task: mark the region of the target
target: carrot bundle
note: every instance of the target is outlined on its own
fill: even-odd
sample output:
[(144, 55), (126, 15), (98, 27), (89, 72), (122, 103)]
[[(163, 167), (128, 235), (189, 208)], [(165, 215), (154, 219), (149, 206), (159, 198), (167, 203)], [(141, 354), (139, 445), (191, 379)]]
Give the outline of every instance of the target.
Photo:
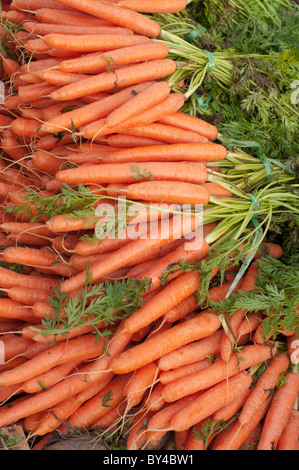
[[(168, 431), (174, 431), (176, 450), (239, 449), (251, 439), (254, 431), (260, 431), (258, 449), (278, 449), (295, 448), (298, 440), (298, 414), (295, 408), (298, 391), (298, 374), (289, 371), (297, 337), (293, 330), (288, 337), (288, 351), (281, 352), (276, 340), (257, 341), (264, 318), (263, 311), (246, 318), (244, 309), (237, 309), (224, 321), (221, 313), (207, 306), (209, 301), (225, 300), (230, 288), (235, 296), (254, 288), (258, 259), (264, 254), (258, 250), (245, 275), (240, 278), (231, 265), (225, 267), (225, 283), (218, 261), (207, 274), (204, 268), (213, 264), (213, 243), (223, 232), (221, 206), (233, 207), (235, 194), (221, 184), (221, 167), (229, 156), (225, 146), (217, 142), (218, 130), (215, 125), (183, 111), (187, 97), (178, 89), (173, 90), (169, 79), (179, 66), (169, 56), (170, 49), (160, 38), (161, 27), (149, 14), (181, 12), (188, 3), (184, 0), (56, 0), (14, 0), (5, 4), (4, 17), (22, 27), (15, 35), (17, 49), (31, 58), (24, 64), (1, 56), (5, 87), (13, 92), (5, 100), (0, 111), (1, 156), (0, 160), (1, 240), (0, 358), (4, 347), (4, 361), (0, 360), (0, 427), (20, 423), (29, 434), (46, 440), (55, 429), (67, 434), (72, 427), (82, 431), (104, 429), (130, 421), (126, 445), (128, 450), (138, 450), (150, 445), (158, 447)], [(205, 302), (200, 301), (202, 282), (206, 276), (211, 284)], [(204, 221), (193, 208), (201, 206), (212, 216)], [(275, 257), (282, 257), (282, 248), (265, 243)], [(212, 429), (205, 443), (202, 437), (210, 424)], [(228, 427), (217, 434), (219, 422)]]

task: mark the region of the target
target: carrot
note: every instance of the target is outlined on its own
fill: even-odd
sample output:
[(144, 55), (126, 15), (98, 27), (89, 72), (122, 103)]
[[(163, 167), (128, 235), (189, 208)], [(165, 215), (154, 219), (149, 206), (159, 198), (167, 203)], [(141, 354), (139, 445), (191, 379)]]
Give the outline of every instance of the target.
[(280, 386), (275, 393), (273, 397), (268, 411), (264, 421), (260, 439), (256, 450), (276, 450), (278, 442), (285, 427), (286, 426), (292, 410), (298, 397), (299, 389), (299, 376), (291, 371), (290, 373), (286, 374), (285, 379), (286, 383)]
[(174, 370), (166, 371), (160, 373), (159, 378), (160, 382), (164, 385), (174, 382), (174, 381), (191, 374), (205, 369), (210, 366), (211, 362), (211, 361), (207, 359), (204, 359), (184, 366), (175, 368)]
[(296, 450), (298, 442), (299, 428), (299, 410), (293, 409), (290, 414), (288, 421), (281, 435), (277, 445), (277, 450)]
[[(83, 390), (55, 404), (54, 414), (50, 411), (44, 411), (42, 418), (38, 427), (35, 431), (35, 435), (39, 435), (42, 436), (59, 427), (64, 432), (68, 434), (69, 430), (66, 426), (66, 420), (86, 401), (93, 397), (95, 394), (100, 392), (110, 382), (113, 377), (113, 374), (107, 374), (105, 378), (98, 382), (83, 388)], [(63, 426), (61, 422), (65, 423)]]
[[(192, 143), (160, 145), (132, 148), (117, 151), (106, 158), (107, 163), (122, 163), (134, 161), (134, 162), (163, 161), (169, 161), (173, 162), (178, 161), (210, 161), (225, 160), (227, 153), (225, 147), (219, 144)], [(159, 138), (162, 139), (162, 134)]]
[(203, 185), (199, 184), (187, 183), (180, 181), (148, 181), (132, 184), (131, 184), (126, 188), (125, 193), (128, 198), (134, 200), (143, 200), (157, 202), (163, 201), (166, 202), (174, 202), (179, 204), (206, 205), (210, 202), (210, 193)]
[[(137, 181), (146, 181), (150, 179), (158, 181), (181, 181), (197, 184), (201, 184), (207, 179), (207, 172), (206, 168), (199, 167), (187, 162), (177, 162), (173, 163), (167, 162), (152, 162), (136, 164), (133, 162), (130, 164), (126, 163), (120, 164), (112, 164), (90, 165), (84, 168), (81, 167), (58, 171), (56, 175), (57, 180), (71, 186), (75, 186), (79, 184), (86, 184), (93, 183), (97, 184), (114, 183), (121, 183), (132, 184)], [(143, 179), (141, 175), (145, 175)]]
[(162, 124), (156, 122), (150, 124), (122, 129), (122, 133), (142, 137), (151, 138), (156, 140), (160, 140), (166, 143), (171, 144), (194, 143), (206, 143), (209, 141), (204, 137), (191, 131), (187, 131), (174, 127)]
[(241, 425), (245, 425), (250, 421), (257, 410), (261, 405), (268, 397), (269, 395), (273, 394), (279, 378), (280, 374), (287, 370), (289, 363), (289, 358), (287, 354), (280, 354), (272, 359), (266, 370), (258, 380), (252, 392), (243, 407), (240, 415), (238, 419)]
[(194, 116), (190, 116), (187, 114), (181, 112), (177, 112), (169, 116), (164, 117), (160, 119), (160, 123), (163, 124), (172, 126), (197, 133), (207, 138), (208, 140), (213, 141), (217, 138), (218, 132), (217, 127), (199, 118)]
[(35, 71), (36, 76), (37, 76), (44, 81), (50, 84), (55, 85), (63, 85), (81, 80), (87, 77), (89, 75), (83, 74), (69, 73), (56, 70), (44, 70), (36, 72)]
[(183, 431), (179, 431), (175, 432), (175, 435), (186, 433), (188, 433), (184, 448), (184, 449), (181, 450), (189, 451), (200, 450), (204, 450), (204, 440), (200, 438), (201, 437), (197, 434), (201, 432), (201, 429), (206, 420), (203, 420), (198, 423), (196, 423), (190, 430), (189, 428)]
[[(166, 77), (174, 72), (176, 68), (176, 63), (170, 59), (165, 59), (151, 60), (147, 62), (135, 65), (125, 66), (117, 70), (117, 72), (104, 72), (99, 74), (72, 84), (64, 86), (50, 94), (50, 98), (56, 101), (63, 100), (69, 100), (74, 99), (91, 94), (112, 89), (116, 90), (143, 82), (161, 79)], [(117, 36), (121, 38), (132, 39), (132, 36)], [(105, 35), (106, 39), (109, 35)], [(109, 41), (107, 40), (107, 48)]]
[[(146, 146), (161, 145), (162, 143), (163, 142), (157, 140), (139, 137), (137, 136), (132, 136), (119, 133), (115, 134), (113, 134), (109, 136), (107, 136), (106, 141), (106, 142), (109, 146), (113, 146), (121, 148), (121, 147), (126, 148), (138, 147), (142, 146)], [(119, 149), (115, 149), (116, 152)]]
[(180, 432), (175, 433), (175, 444), (176, 450), (181, 450), (181, 451), (185, 450), (185, 447), (187, 443), (188, 439), (190, 435), (190, 431), (188, 428), (188, 430)]
[(236, 399), (219, 409), (212, 415), (211, 420), (219, 422), (224, 421), (228, 421), (235, 416), (235, 414), (239, 412), (248, 398), (251, 393), (251, 389), (248, 389), (239, 396)]
[(6, 387), (4, 386), (0, 386), (0, 403), (3, 405), (2, 403), (6, 401), (7, 399), (11, 399), (14, 396), (22, 392), (19, 387), (19, 385), (15, 385)]
[(131, 29), (137, 34), (141, 34), (150, 37), (157, 37), (160, 32), (160, 26), (154, 21), (136, 12), (124, 9), (116, 5), (96, 1), (98, 0), (88, 0), (83, 3), (81, 0), (61, 0), (61, 3), (89, 14), (98, 18), (103, 19), (117, 25)]
[(122, 28), (114, 26), (105, 26), (101, 25), (97, 26), (89, 25), (90, 26), (74, 25), (55, 24), (43, 23), (37, 23), (33, 21), (27, 21), (22, 24), (24, 29), (33, 33), (40, 36), (44, 36), (52, 34), (79, 35), (79, 36), (84, 35), (104, 34), (115, 35), (133, 35), (132, 31), (126, 28)]
[(46, 237), (53, 237), (53, 234), (48, 228), (45, 224), (39, 223), (29, 222), (31, 223), (21, 222), (7, 222), (9, 223), (4, 223), (0, 225), (1, 229), (9, 233), (14, 233), (19, 234), (24, 232), (32, 234), (40, 235)]
[[(153, 82), (144, 82), (127, 88), (116, 93), (108, 96), (98, 101), (90, 103), (78, 109), (74, 109), (62, 114), (53, 117), (45, 116), (45, 120), (48, 121), (41, 126), (41, 129), (45, 132), (54, 133), (58, 131), (67, 129), (71, 130), (73, 126), (78, 127), (88, 123), (108, 116), (108, 114), (119, 107), (134, 96), (134, 93), (138, 93), (150, 86)], [(70, 103), (75, 103), (76, 101), (71, 100)]]
[[(165, 226), (162, 221), (160, 226), (162, 237), (153, 236), (153, 231), (149, 231), (145, 236), (132, 241), (113, 253), (110, 257), (102, 261), (91, 266), (90, 273), (92, 279), (96, 280), (121, 267), (129, 265), (138, 256), (145, 255), (155, 249), (165, 245), (173, 240), (181, 237), (184, 229), (181, 225), (181, 218), (179, 215), (178, 218), (174, 217)], [(63, 282), (60, 287), (63, 292), (71, 291), (85, 284), (86, 272), (82, 272), (68, 280)], [(195, 227), (196, 221), (192, 218), (191, 222), (193, 222)], [(164, 234), (166, 230), (168, 234)]]
[(41, 97), (46, 97), (55, 90), (57, 90), (57, 87), (50, 84), (45, 83), (42, 83), (38, 84), (31, 84), (19, 87), (18, 92), (18, 96), (21, 103), (32, 103), (39, 99), (43, 98)]
[(164, 385), (160, 383), (157, 383), (153, 388), (150, 393), (145, 399), (145, 403), (144, 404), (146, 408), (147, 409), (152, 411), (153, 412), (157, 411), (161, 409), (165, 403), (163, 396)]
[[(24, 11), (28, 10), (33, 11), (35, 11), (39, 9), (41, 5), (39, 1), (37, 0), (13, 0), (13, 9)], [(43, 0), (43, 6), (49, 8), (58, 10), (62, 10), (66, 9), (71, 10), (73, 9), (69, 7), (62, 6), (60, 2), (53, 0)]]
[(219, 330), (214, 333), (208, 337), (202, 339), (198, 342), (191, 343), (181, 347), (167, 354), (160, 358), (159, 363), (159, 368), (163, 371), (169, 371), (173, 369), (179, 368), (184, 366), (190, 364), (203, 360), (209, 355), (219, 355), (220, 349), (221, 339), (223, 335), (223, 330)]
[(153, 361), (140, 368), (135, 370), (126, 384), (124, 392), (127, 401), (126, 412), (132, 408), (140, 403), (142, 399), (148, 388), (154, 385), (154, 383), (157, 377), (158, 371), (157, 365)]
[(100, 354), (103, 348), (104, 342), (100, 340), (96, 341), (93, 333), (82, 337), (72, 339), (66, 342), (51, 347), (20, 366), (10, 371), (0, 374), (0, 385), (10, 385), (23, 382), (32, 378), (50, 369), (51, 367), (76, 361), (89, 359), (95, 357)]
[(246, 371), (242, 371), (229, 379), (218, 384), (212, 387), (207, 391), (202, 393), (199, 397), (187, 405), (172, 418), (171, 425), (171, 429), (178, 431), (182, 431), (194, 425), (200, 421), (206, 418), (225, 405), (226, 401), (231, 402), (247, 390), (248, 390), (252, 382), (252, 376)]
[(255, 331), (263, 319), (265, 315), (261, 312), (257, 312), (252, 315), (246, 315), (246, 316), (241, 323), (238, 329), (238, 339), (242, 334), (252, 333)]
[(190, 375), (169, 385), (166, 385), (163, 392), (164, 398), (167, 402), (172, 402), (184, 396), (188, 393), (193, 393), (196, 391), (203, 390), (235, 375), (239, 372), (247, 369), (253, 365), (256, 365), (272, 357), (275, 352), (275, 348), (272, 350), (270, 346), (247, 345), (242, 348), (242, 351), (237, 354), (234, 353), (228, 364), (221, 360), (216, 361), (208, 368), (202, 371)]
[(167, 97), (170, 93), (170, 87), (168, 83), (163, 81), (155, 83), (145, 90), (135, 96), (130, 100), (116, 110), (109, 114), (105, 120), (105, 125), (109, 128), (116, 127), (130, 118), (137, 114), (139, 114), (148, 109), (152, 106), (160, 102)]
[(118, 3), (119, 6), (125, 8), (135, 11), (139, 12), (152, 13), (176, 13), (185, 9), (187, 5), (187, 0), (162, 0), (164, 1), (156, 0), (120, 0)]
[(113, 371), (118, 374), (124, 374), (151, 362), (156, 360), (165, 354), (183, 345), (214, 333), (219, 328), (220, 324), (217, 316), (212, 312), (207, 311), (189, 320), (177, 325), (166, 331), (157, 335), (138, 345), (134, 346), (111, 360), (110, 366)]
[(22, 390), (26, 393), (37, 393), (50, 387), (62, 380), (76, 367), (77, 363), (67, 363), (65, 364), (59, 365), (49, 369), (49, 370), (23, 382), (21, 386)]
[(124, 394), (124, 388), (130, 376), (126, 374), (121, 376), (117, 376), (103, 389), (97, 394), (85, 403), (68, 419), (68, 423), (74, 428), (88, 428), (91, 424), (104, 415), (107, 411), (107, 406), (111, 410), (120, 404), (125, 399)]
[(119, 422), (120, 418), (122, 418), (124, 414), (126, 406), (126, 402), (122, 402), (115, 408), (113, 408), (93, 423), (90, 427), (91, 430), (100, 430), (107, 429), (115, 425), (115, 423)]
[(107, 51), (105, 54), (98, 53), (90, 54), (74, 59), (64, 60), (59, 66), (60, 69), (66, 72), (74, 72), (87, 73), (91, 70), (95, 73), (107, 68), (109, 66), (109, 62), (113, 64), (113, 66), (122, 65), (128, 65), (143, 62), (146, 60), (153, 60), (166, 58), (168, 54), (168, 47), (163, 43), (145, 43), (145, 44), (112, 50)]
[(221, 185), (214, 182), (208, 182), (210, 181), (206, 182), (205, 181), (204, 185), (209, 191), (211, 195), (211, 196), (223, 198), (227, 198), (232, 197), (233, 193), (230, 191), (222, 187)]
[(75, 10), (71, 11), (65, 10), (60, 10), (57, 16), (55, 9), (49, 8), (39, 8), (35, 13), (35, 17), (38, 21), (42, 23), (70, 25), (100, 26), (98, 25), (102, 26), (112, 24), (110, 23), (99, 19)]
[[(184, 317), (190, 313), (194, 312), (195, 310), (199, 309), (198, 300), (196, 294), (191, 294), (191, 295), (179, 303), (171, 309), (163, 316), (166, 322), (168, 322), (172, 323), (179, 320)], [(154, 266), (156, 262), (155, 260), (154, 264)]]
[(121, 123), (115, 127), (106, 127), (106, 121), (100, 120), (89, 124), (80, 129), (80, 135), (85, 138), (93, 139), (102, 135), (108, 135), (121, 132), (125, 132), (127, 129), (134, 128), (138, 126), (144, 126), (156, 122), (161, 115), (166, 115), (170, 114), (184, 105), (185, 99), (183, 95), (179, 93), (172, 93), (163, 100), (155, 104), (155, 105), (144, 111), (135, 115)]
[(0, 57), (2, 62), (2, 66), (4, 71), (7, 76), (11, 78), (17, 74), (19, 72), (20, 66), (16, 61), (5, 57), (3, 54), (0, 54)]

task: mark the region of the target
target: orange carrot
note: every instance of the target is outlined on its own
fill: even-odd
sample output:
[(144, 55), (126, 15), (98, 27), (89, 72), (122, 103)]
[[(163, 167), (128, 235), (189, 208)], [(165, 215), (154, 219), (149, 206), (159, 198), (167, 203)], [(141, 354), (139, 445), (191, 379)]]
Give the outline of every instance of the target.
[(24, 303), (5, 298), (0, 298), (0, 319), (4, 318), (11, 319), (21, 320), (27, 322), (34, 321), (35, 317), (33, 313), (31, 308)]
[(189, 116), (187, 113), (177, 112), (169, 116), (164, 117), (160, 119), (161, 124), (169, 125), (190, 131), (195, 132), (207, 138), (211, 141), (213, 141), (217, 138), (218, 132), (217, 127), (197, 117), (193, 116)]
[(174, 369), (169, 371), (165, 371), (160, 373), (159, 378), (160, 382), (164, 385), (174, 382), (174, 381), (186, 376), (205, 369), (211, 365), (211, 361), (207, 359), (205, 359), (180, 367), (178, 367)]
[(59, 66), (60, 69), (66, 72), (77, 72), (84, 73), (93, 70), (93, 73), (102, 71), (109, 67), (109, 61), (113, 66), (122, 65), (126, 65), (143, 62), (146, 60), (153, 60), (166, 58), (168, 54), (168, 47), (162, 43), (151, 43), (150, 43), (112, 50), (107, 51), (105, 54), (98, 53), (90, 54), (74, 59), (64, 60)]
[(133, 162), (164, 161), (208, 161), (225, 160), (227, 153), (225, 147), (219, 144), (193, 143), (160, 145), (132, 148), (117, 151), (106, 158), (107, 163), (121, 163), (135, 161)]
[(285, 379), (286, 383), (280, 386), (275, 393), (273, 397), (268, 411), (264, 421), (260, 439), (256, 450), (276, 450), (278, 442), (287, 423), (298, 396), (299, 390), (299, 376), (291, 371), (290, 373), (286, 374)]
[(37, 287), (41, 290), (48, 292), (55, 289), (58, 284), (58, 280), (39, 276), (35, 277), (24, 274), (18, 273), (8, 269), (0, 267), (1, 283), (1, 287), (26, 287), (29, 289), (36, 289)]
[(165, 354), (183, 345), (198, 339), (208, 336), (216, 331), (220, 327), (220, 322), (217, 316), (212, 312), (206, 312), (198, 315), (193, 318), (175, 326), (168, 330), (157, 335), (138, 345), (134, 346), (111, 360), (110, 366), (113, 371), (118, 374), (124, 374), (151, 362), (161, 357)]
[(138, 412), (134, 417), (130, 426), (130, 429), (128, 434), (126, 446), (127, 450), (139, 450), (142, 446), (145, 441), (146, 437), (146, 433), (145, 432), (147, 424), (150, 419), (153, 415), (153, 412), (149, 410), (143, 410), (141, 406), (141, 408)]
[(118, 3), (119, 6), (131, 10), (139, 12), (152, 13), (176, 13), (185, 9), (187, 5), (187, 0), (162, 0), (164, 1), (156, 0), (120, 0)]
[(163, 356), (159, 361), (159, 368), (163, 371), (169, 371), (190, 364), (194, 363), (197, 361), (203, 360), (209, 355), (219, 355), (220, 349), (221, 339), (223, 335), (223, 330), (219, 330), (206, 338), (204, 338), (197, 342), (191, 343), (181, 347)]
[[(56, 101), (63, 100), (69, 100), (95, 93), (112, 89), (116, 90), (143, 82), (161, 79), (166, 77), (175, 71), (176, 67), (176, 63), (170, 59), (165, 59), (153, 60), (140, 64), (128, 66), (119, 69), (115, 72), (104, 72), (99, 74), (72, 84), (64, 86), (50, 94), (50, 98)], [(131, 36), (118, 36), (121, 38), (131, 39)]]
[(145, 407), (153, 412), (157, 411), (161, 409), (165, 403), (165, 401), (163, 395), (164, 385), (160, 383), (157, 383), (153, 388), (150, 393), (145, 399)]
[(157, 181), (181, 181), (197, 184), (202, 184), (207, 178), (207, 169), (187, 162), (177, 162), (173, 163), (167, 162), (153, 162), (135, 164), (133, 161), (131, 164), (126, 163), (120, 164), (112, 164), (90, 165), (84, 168), (81, 167), (58, 171), (56, 175), (57, 180), (71, 186), (75, 186), (79, 184), (86, 184), (93, 183), (97, 184), (114, 183), (129, 183), (133, 184), (138, 178), (138, 181), (146, 181), (149, 179)]
[(126, 399), (127, 403), (126, 412), (132, 408), (140, 403), (142, 399), (148, 388), (154, 385), (154, 382), (157, 377), (158, 371), (157, 365), (153, 362), (151, 362), (140, 368), (135, 370), (126, 384), (124, 392)]
[(111, 25), (103, 25), (95, 26), (91, 25), (87, 26), (81, 25), (67, 25), (61, 24), (37, 23), (33, 21), (27, 21), (22, 24), (24, 29), (33, 33), (40, 36), (44, 36), (52, 34), (75, 35), (86, 35), (103, 34), (124, 35), (128, 36), (133, 34), (133, 32), (127, 28), (122, 28)]
[(62, 380), (76, 367), (76, 363), (67, 363), (61, 365), (55, 366), (47, 371), (30, 379), (24, 381), (21, 386), (22, 390), (26, 393), (37, 393), (50, 387)]
[(162, 141), (168, 144), (200, 143), (207, 143), (208, 139), (202, 136), (191, 131), (187, 131), (174, 127), (155, 122), (150, 124), (137, 126), (136, 127), (122, 128), (121, 132), (125, 134), (142, 137), (149, 138)]

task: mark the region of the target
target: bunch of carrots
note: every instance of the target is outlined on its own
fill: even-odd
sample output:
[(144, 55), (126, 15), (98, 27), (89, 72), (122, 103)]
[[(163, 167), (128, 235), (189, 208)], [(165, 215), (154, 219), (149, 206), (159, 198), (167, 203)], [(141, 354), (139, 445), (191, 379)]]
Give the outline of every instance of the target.
[[(218, 131), (214, 125), (182, 112), (186, 99), (183, 93), (172, 90), (166, 79), (180, 66), (168, 57), (169, 49), (159, 38), (160, 28), (149, 14), (180, 12), (187, 6), (187, 0), (14, 0), (2, 2), (1, 56), (6, 97), (0, 111), (1, 151), (0, 196), (1, 200), (0, 337), (5, 359), (0, 366), (0, 428), (17, 423), (22, 425), (36, 450), (41, 449), (57, 429), (62, 432), (94, 430), (113, 434), (126, 425), (127, 450), (160, 449), (171, 431), (177, 450), (240, 450), (254, 444), (258, 450), (298, 450), (299, 414), (296, 405), (299, 389), (299, 377), (291, 361), (298, 348), (297, 329), (283, 331), (285, 346), (263, 334), (263, 311), (248, 316), (246, 310), (237, 310), (227, 319), (198, 302), (201, 277), (199, 270), (170, 271), (165, 284), (160, 281), (170, 265), (208, 261), (221, 223), (200, 218), (193, 207), (211, 207), (216, 199), (224, 203), (234, 194), (211, 176), (227, 155), (226, 147), (216, 142)], [(207, 300), (224, 300), (229, 294), (254, 290), (262, 248), (249, 260), (247, 271), (239, 275), (233, 263), (227, 266), (224, 281), (219, 283), (219, 267), (213, 269)], [(116, 223), (116, 237), (109, 236), (106, 207), (113, 207), (120, 218), (119, 201), (125, 201), (124, 230)], [(262, 246), (274, 259), (282, 256), (281, 246), (263, 240)], [(188, 228), (184, 223), (183, 204), (188, 206)], [(156, 216), (154, 226), (148, 224), (153, 212)], [(13, 35), (8, 34), (8, 25), (15, 27)]]

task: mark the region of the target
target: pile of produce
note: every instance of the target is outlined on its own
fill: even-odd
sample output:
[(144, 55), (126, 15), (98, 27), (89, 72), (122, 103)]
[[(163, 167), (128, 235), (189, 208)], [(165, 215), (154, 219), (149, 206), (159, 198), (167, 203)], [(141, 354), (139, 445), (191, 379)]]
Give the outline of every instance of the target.
[[(1, 165), (0, 194), (1, 201), (0, 330), (0, 447), (49, 450), (58, 439), (69, 444), (77, 438), (83, 447), (119, 450), (297, 450), (299, 434), (299, 303), (298, 248), (299, 206), (296, 143), (298, 113), (291, 86), (298, 70), (296, 40), (289, 31), (261, 50), (258, 44), (264, 18), (258, 15), (260, 29), (254, 31), (243, 2), (164, 0), (2, 0), (1, 47), (3, 102), (0, 107)], [(266, 12), (280, 8), (294, 16), (298, 8), (287, 0), (267, 3)], [(247, 38), (244, 51), (233, 30), (236, 23)], [(225, 27), (217, 20), (226, 6), (229, 20)], [(270, 14), (274, 28), (283, 28), (278, 15)], [(12, 428), (24, 433), (14, 441)]]

